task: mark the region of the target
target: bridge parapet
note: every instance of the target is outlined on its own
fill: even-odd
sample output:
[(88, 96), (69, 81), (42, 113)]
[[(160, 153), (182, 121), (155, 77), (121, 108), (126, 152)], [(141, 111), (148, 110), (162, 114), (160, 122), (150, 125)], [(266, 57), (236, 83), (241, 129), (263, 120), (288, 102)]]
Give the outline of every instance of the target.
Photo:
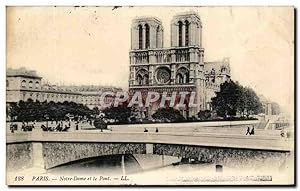
[(93, 143), (148, 143), (155, 144), (153, 143), (187, 145), (217, 147), (251, 149), (270, 150), (283, 151), (289, 151), (293, 150), (293, 140), (291, 139), (282, 138), (279, 136), (252, 136), (228, 134), (219, 134), (193, 133), (172, 133), (172, 134), (164, 132), (157, 133), (153, 132), (142, 133), (130, 132), (120, 132), (116, 133), (110, 132), (101, 132), (96, 130), (92, 132), (91, 131), (63, 132), (40, 132), (36, 133), (34, 132), (30, 133), (26, 132), (22, 133), (7, 134), (7, 143), (38, 142), (67, 142), (78, 143), (82, 142)]

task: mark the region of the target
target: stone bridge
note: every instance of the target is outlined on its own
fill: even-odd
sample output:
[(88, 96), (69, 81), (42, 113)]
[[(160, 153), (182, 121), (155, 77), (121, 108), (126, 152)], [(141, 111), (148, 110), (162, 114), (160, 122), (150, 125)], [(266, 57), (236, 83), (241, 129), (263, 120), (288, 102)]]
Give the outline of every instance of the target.
[(231, 166), (243, 165), (244, 166), (261, 164), (259, 165), (271, 164), (278, 167), (283, 165), (293, 149), (290, 146), (292, 145), (290, 140), (279, 138), (281, 137), (247, 136), (243, 135), (191, 133), (174, 133), (170, 134), (163, 132), (159, 133), (113, 132), (86, 131), (70, 132), (44, 132), (36, 130), (30, 133), (26, 132), (21, 132), (7, 135), (7, 169), (32, 168), (49, 169), (63, 164), (83, 159), (105, 155), (126, 154), (147, 154), (176, 156), (182, 158), (191, 159), (206, 163), (213, 163)]

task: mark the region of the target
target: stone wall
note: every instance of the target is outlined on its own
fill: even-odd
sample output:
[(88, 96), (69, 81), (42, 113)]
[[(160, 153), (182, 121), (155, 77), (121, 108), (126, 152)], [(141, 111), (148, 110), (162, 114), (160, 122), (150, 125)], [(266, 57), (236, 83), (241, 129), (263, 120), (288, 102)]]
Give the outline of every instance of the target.
[(45, 162), (45, 167), (46, 169), (70, 162), (86, 158), (101, 156), (105, 155), (122, 154), (133, 154), (131, 153), (140, 154), (146, 154), (146, 148), (145, 144), (129, 144), (131, 143), (126, 144), (116, 143), (70, 143), (52, 142), (43, 143), (43, 154)]
[[(256, 169), (259, 166), (264, 166), (271, 165), (271, 168), (279, 168), (285, 164), (287, 159), (292, 154), (289, 152), (257, 150), (245, 149), (223, 148), (196, 146), (169, 144), (151, 144), (151, 152), (147, 151), (145, 143), (91, 143), (81, 142), (77, 143), (65, 142), (42, 142), (40, 147), (35, 147), (35, 152), (33, 152), (33, 144), (38, 144), (36, 143), (7, 144), (7, 168), (12, 170), (17, 169), (23, 169), (33, 167), (33, 162), (35, 161), (36, 165), (46, 169), (54, 167), (67, 163), (76, 161), (82, 159), (106, 155), (123, 154), (147, 154), (174, 156), (184, 158), (193, 159), (202, 163), (212, 163), (224, 165), (228, 167), (248, 167)], [(34, 159), (33, 153), (37, 153), (36, 159)], [(44, 160), (40, 161), (41, 157)]]
[(20, 170), (32, 167), (33, 162), (32, 157), (32, 143), (22, 143), (18, 144), (7, 144), (6, 149), (6, 165), (8, 170)]
[(179, 156), (183, 158), (187, 158), (194, 159), (200, 162), (207, 163), (213, 163), (225, 165), (228, 167), (238, 167), (240, 166), (245, 167), (256, 168), (259, 166), (263, 166), (270, 165), (275, 168), (280, 168), (281, 165), (284, 164), (288, 156), (290, 156), (290, 152), (269, 151), (259, 150), (242, 149), (226, 148), (205, 147), (193, 146), (176, 145), (158, 144), (154, 144), (154, 153), (152, 154), (175, 156)]

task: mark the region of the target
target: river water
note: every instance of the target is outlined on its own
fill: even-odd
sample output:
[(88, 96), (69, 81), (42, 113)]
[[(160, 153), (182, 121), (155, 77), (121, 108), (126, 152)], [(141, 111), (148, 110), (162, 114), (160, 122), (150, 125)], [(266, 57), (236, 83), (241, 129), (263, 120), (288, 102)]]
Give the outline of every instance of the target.
[(163, 184), (167, 182), (171, 184), (199, 184), (201, 180), (213, 181), (217, 177), (222, 179), (222, 177), (233, 177), (232, 181), (238, 178), (244, 178), (253, 175), (265, 176), (274, 175), (270, 173), (270, 169), (256, 168), (252, 169), (242, 168), (235, 168), (224, 166), (220, 169), (216, 169), (216, 164), (207, 163), (199, 164), (184, 163), (182, 162), (149, 170), (143, 170), (143, 169), (133, 155), (124, 155), (124, 165), (122, 165), (122, 155), (111, 155), (109, 156), (104, 156), (87, 159), (74, 162), (59, 166), (48, 170), (48, 173), (55, 175), (90, 175), (113, 176), (111, 177), (126, 175), (136, 182), (140, 182), (142, 185), (145, 181), (149, 184)]
[[(116, 177), (127, 176), (132, 182), (132, 183), (163, 184), (170, 178), (175, 180), (176, 178), (180, 178), (180, 176), (197, 174), (197, 176), (204, 174), (208, 172), (216, 172), (215, 165), (211, 164), (193, 164), (181, 163), (181, 162), (148, 170), (144, 170), (136, 159), (133, 155), (124, 155), (124, 162), (122, 166), (122, 155), (111, 155), (109, 156), (104, 156), (91, 158), (73, 162), (56, 167), (48, 170), (47, 173), (58, 176), (67, 175), (82, 175), (107, 176)], [(149, 159), (150, 158), (144, 159), (149, 162)], [(150, 161), (152, 163), (157, 161)], [(126, 182), (129, 184), (131, 182)]]
[[(89, 175), (104, 175), (111, 176), (130, 175), (134, 176), (137, 175), (157, 173), (160, 174), (161, 172), (165, 173), (166, 172), (172, 172), (172, 171), (181, 173), (184, 172), (190, 172), (192, 173), (197, 171), (200, 172), (208, 172), (206, 171), (215, 172), (216, 170), (215, 165), (206, 163), (207, 164), (190, 164), (181, 162), (146, 170), (143, 169), (133, 155), (127, 154), (129, 155), (124, 155), (124, 164), (122, 167), (122, 155), (112, 155), (97, 157), (86, 159), (81, 160), (70, 163), (64, 164), (54, 168), (48, 170), (48, 173), (56, 175), (68, 175), (76, 173), (76, 174)], [(153, 163), (156, 161), (150, 161)]]

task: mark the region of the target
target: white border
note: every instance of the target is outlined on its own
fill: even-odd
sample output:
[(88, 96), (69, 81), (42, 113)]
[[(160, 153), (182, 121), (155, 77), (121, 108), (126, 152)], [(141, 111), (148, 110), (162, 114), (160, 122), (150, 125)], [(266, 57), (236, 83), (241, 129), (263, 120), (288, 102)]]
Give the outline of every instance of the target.
[[(201, 6), (252, 6), (257, 5), (280, 6), (290, 6), (292, 5), (299, 9), (298, 10), (297, 15), (299, 15), (300, 0), (274, 0), (270, 1), (254, 0), (230, 0), (226, 1), (218, 0), (175, 0), (171, 1), (161, 0), (132, 0), (134, 1), (126, 0), (113, 0), (107, 1), (103, 0), (99, 1), (93, 0), (56, 0), (48, 1), (34, 0), (30, 0), (25, 2), (16, 0), (1, 0), (0, 3), (1, 4), (0, 9), (1, 16), (0, 23), (1, 28), (0, 33), (0, 42), (2, 42), (0, 48), (0, 55), (2, 66), (1, 64), (0, 71), (1, 76), (0, 87), (1, 88), (0, 101), (1, 113), (0, 118), (2, 126), (2, 133), (0, 134), (0, 138), (3, 143), (1, 147), (2, 152), (0, 155), (0, 162), (1, 166), (0, 177), (1, 184), (0, 186), (1, 190), (15, 189), (17, 188), (8, 188), (5, 184), (5, 161), (6, 157), (5, 144), (5, 113), (6, 109), (5, 100), (5, 72), (5, 67), (6, 63), (5, 56), (5, 44), (6, 40), (5, 33), (6, 27), (5, 29), (6, 21), (5, 23), (6, 6), (15, 5), (25, 5), (29, 6), (34, 5), (36, 6), (49, 5), (100, 5), (110, 6), (117, 5), (131, 5), (144, 6), (151, 5), (186, 6), (192, 5)], [(58, 187), (46, 188), (35, 188), (39, 190), (53, 189), (58, 190), (70, 190), (75, 188), (65, 187)], [(84, 190), (91, 189), (98, 189), (105, 190), (113, 188), (107, 188), (99, 187), (100, 188), (85, 187), (77, 188), (76, 189)], [(225, 188), (208, 188), (198, 187), (201, 189), (207, 189), (212, 190), (223, 189)], [(289, 188), (274, 188), (267, 188), (269, 189), (284, 190)], [(24, 189), (28, 190), (35, 189), (31, 187), (25, 187)], [(299, 140), (299, 128), (297, 131), (297, 137)], [(299, 162), (299, 151), (297, 151), (297, 158)], [(299, 83), (297, 79), (297, 89), (299, 89)], [(158, 188), (149, 188), (146, 190), (153, 190)], [(299, 26), (299, 19), (295, 19), (297, 20), (297, 26)], [(296, 53), (296, 55), (299, 55), (299, 47)], [(297, 70), (297, 74), (299, 74), (299, 64)], [(297, 119), (299, 119), (299, 111), (297, 114)], [(224, 189), (232, 189), (232, 187), (227, 187)], [(297, 109), (299, 105), (299, 101), (297, 101)], [(185, 188), (191, 190), (196, 188)], [(298, 173), (299, 164), (297, 166), (297, 171)], [(264, 187), (258, 189), (266, 189), (268, 189)], [(131, 188), (125, 188), (125, 190), (129, 190)], [(243, 188), (233, 188), (236, 189), (245, 189)], [(167, 189), (175, 189), (174, 187)], [(114, 188), (113, 189), (122, 189), (120, 188)], [(163, 189), (162, 187), (157, 189)], [(254, 189), (252, 188), (246, 188), (249, 189)]]

